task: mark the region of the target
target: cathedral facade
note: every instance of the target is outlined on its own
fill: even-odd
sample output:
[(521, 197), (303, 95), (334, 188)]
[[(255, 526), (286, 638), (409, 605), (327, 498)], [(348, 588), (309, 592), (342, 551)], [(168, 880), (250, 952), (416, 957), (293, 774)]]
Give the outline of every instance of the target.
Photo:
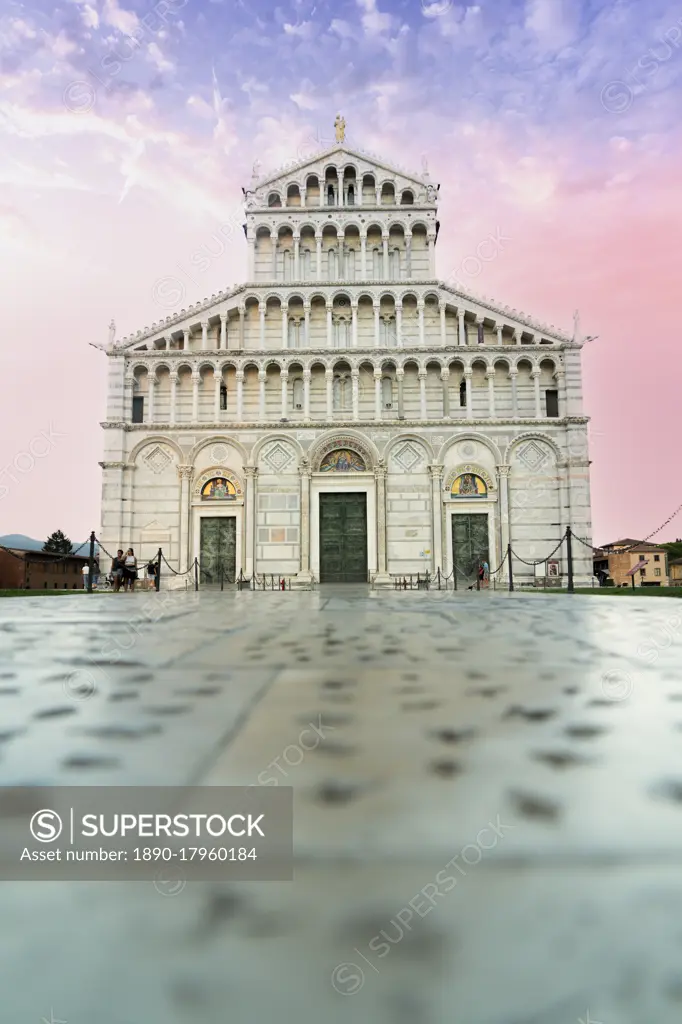
[[(436, 276), (437, 190), (427, 173), (411, 174), (341, 142), (316, 156), (254, 180), (244, 191), (249, 280), (120, 340), (110, 331), (101, 536), (106, 549), (134, 547), (138, 558), (149, 559), (160, 546), (175, 571), (185, 572), (198, 557), (204, 581), (265, 574), (291, 576), (293, 583), (368, 581), (379, 588), (407, 575), (439, 570), (466, 585), (484, 560), (494, 572), (511, 543), (515, 579), (529, 581), (540, 573), (566, 576), (565, 544), (548, 565), (529, 566), (552, 552), (569, 525), (578, 536), (591, 543), (587, 422), (582, 406), (581, 339), (445, 283)], [(592, 577), (591, 551), (576, 542), (574, 568), (577, 583)]]

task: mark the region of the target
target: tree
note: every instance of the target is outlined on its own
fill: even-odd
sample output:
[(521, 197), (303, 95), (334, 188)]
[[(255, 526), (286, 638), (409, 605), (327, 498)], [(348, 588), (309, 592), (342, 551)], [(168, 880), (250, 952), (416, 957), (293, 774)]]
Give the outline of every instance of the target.
[(676, 541), (660, 544), (668, 553), (668, 559), (676, 559), (682, 557), (682, 540), (676, 538)]
[(61, 530), (57, 530), (50, 535), (43, 547), (43, 552), (62, 554), (69, 554), (72, 550), (72, 542)]

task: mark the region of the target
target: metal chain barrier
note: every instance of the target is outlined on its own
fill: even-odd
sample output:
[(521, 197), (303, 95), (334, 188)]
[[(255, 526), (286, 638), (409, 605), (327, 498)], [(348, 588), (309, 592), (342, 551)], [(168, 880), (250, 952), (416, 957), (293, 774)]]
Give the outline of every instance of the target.
[(512, 549), (512, 556), (524, 564), (534, 567), (542, 564), (548, 561), (562, 546), (567, 537), (563, 535), (559, 543), (552, 552), (540, 560), (534, 561), (528, 561), (522, 558)]

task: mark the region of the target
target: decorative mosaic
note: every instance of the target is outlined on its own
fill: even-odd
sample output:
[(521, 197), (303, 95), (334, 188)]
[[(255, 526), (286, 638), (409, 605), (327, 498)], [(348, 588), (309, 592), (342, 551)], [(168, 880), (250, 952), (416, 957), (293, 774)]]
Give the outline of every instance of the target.
[(290, 466), (295, 461), (295, 455), (290, 447), (280, 442), (276, 442), (268, 447), (263, 456), (263, 460), (272, 471), (276, 473), (280, 473)]
[(550, 456), (549, 451), (541, 446), (535, 441), (531, 441), (518, 450), (517, 459), (533, 472), (536, 472), (544, 467)]
[(487, 487), (485, 481), (480, 477), (471, 473), (466, 473), (457, 477), (453, 484), (451, 492), (453, 497), (462, 498), (470, 498), (487, 497)]
[[(226, 468), (219, 466), (205, 471), (194, 483), (194, 498), (203, 500), (207, 497), (214, 500), (218, 497), (224, 500), (240, 500), (244, 497), (241, 483), (236, 475)], [(218, 485), (219, 480), (221, 484), (218, 494), (204, 494), (207, 485), (211, 484)], [(223, 485), (227, 493), (223, 494)]]
[(326, 455), (334, 451), (349, 450), (355, 453), (364, 463), (364, 468), (371, 470), (374, 465), (374, 457), (368, 444), (363, 442), (360, 438), (347, 434), (340, 434), (329, 438), (315, 447), (315, 451), (311, 452), (310, 459), (313, 470), (320, 470)]
[(156, 446), (149, 454), (144, 457), (144, 461), (148, 468), (152, 470), (155, 474), (161, 473), (172, 462), (172, 458), (168, 452), (160, 446)]
[(236, 489), (233, 483), (225, 478), (218, 477), (210, 480), (203, 485), (201, 492), (201, 496), (202, 500), (236, 500)]
[(338, 449), (327, 454), (322, 461), (320, 467), (320, 472), (364, 472), (366, 468), (365, 464), (361, 457), (355, 452), (350, 449)]
[(409, 473), (422, 461), (423, 453), (417, 446), (410, 442), (406, 442), (394, 455), (394, 460), (405, 472)]

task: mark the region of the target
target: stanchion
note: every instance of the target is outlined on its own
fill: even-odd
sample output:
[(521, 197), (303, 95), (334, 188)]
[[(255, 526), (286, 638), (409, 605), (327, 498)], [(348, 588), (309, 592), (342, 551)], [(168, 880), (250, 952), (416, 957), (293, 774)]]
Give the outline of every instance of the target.
[(566, 530), (567, 557), (568, 579), (568, 593), (574, 593), (573, 559), (572, 552), (572, 533), (570, 525), (569, 525)]
[(160, 590), (161, 566), (162, 562), (162, 550), (161, 546), (158, 550), (157, 559), (155, 586), (156, 591), (159, 592)]
[(221, 592), (224, 591), (224, 569), (222, 561), (220, 564), (220, 588)]
[(195, 556), (194, 563), (194, 588), (196, 593), (199, 589), (199, 580), (198, 565), (198, 561)]
[(95, 534), (95, 532), (91, 531), (89, 542), (89, 557), (88, 562), (89, 566), (88, 579), (87, 592), (92, 594), (93, 590), (94, 564)]
[(514, 591), (513, 575), (512, 562), (512, 553), (511, 542), (508, 546), (508, 552), (507, 550), (508, 558), (509, 584), (509, 591), (512, 592)]

